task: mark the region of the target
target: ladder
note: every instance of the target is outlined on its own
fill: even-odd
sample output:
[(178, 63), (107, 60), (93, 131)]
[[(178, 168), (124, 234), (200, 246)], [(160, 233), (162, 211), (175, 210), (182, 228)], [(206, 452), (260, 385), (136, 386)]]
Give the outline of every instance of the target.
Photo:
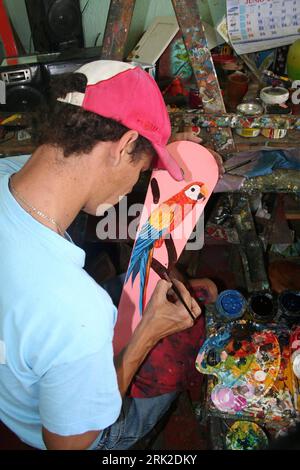
[[(199, 90), (204, 87), (206, 92), (210, 99), (204, 101), (204, 111), (208, 113), (212, 113), (216, 115), (226, 113), (225, 107), (214, 65), (207, 42), (203, 26), (200, 17), (197, 0), (172, 0), (174, 9), (184, 42)], [(111, 0), (103, 41), (102, 52), (101, 59), (123, 60), (124, 48), (128, 34), (135, 4), (135, 0)], [(211, 127), (206, 130), (210, 133), (212, 142), (216, 151), (223, 153), (230, 153), (235, 150), (235, 146), (232, 132), (230, 127)]]
[[(207, 42), (203, 26), (200, 17), (197, 0), (172, 0), (173, 6), (198, 87), (199, 91), (205, 87), (205, 92), (209, 95), (210, 99), (204, 102), (205, 119), (218, 115), (222, 117), (223, 127), (213, 126), (206, 128), (210, 135), (214, 149), (226, 157), (226, 154), (231, 153), (236, 149), (230, 126), (224, 126), (224, 122), (231, 122), (224, 120), (227, 115), (214, 65)], [(232, 201), (232, 208), (236, 219), (249, 222), (244, 224), (237, 224), (241, 246), (241, 252), (245, 255), (242, 259), (248, 291), (268, 288), (267, 275), (264, 266), (264, 256), (262, 247), (255, 230), (247, 195), (236, 194)], [(101, 59), (124, 60), (123, 55), (135, 4), (135, 0), (111, 0), (103, 42)], [(203, 115), (189, 113), (182, 114), (181, 119), (185, 122), (193, 123), (198, 126), (198, 121)], [(251, 269), (252, 265), (255, 258), (255, 269)]]

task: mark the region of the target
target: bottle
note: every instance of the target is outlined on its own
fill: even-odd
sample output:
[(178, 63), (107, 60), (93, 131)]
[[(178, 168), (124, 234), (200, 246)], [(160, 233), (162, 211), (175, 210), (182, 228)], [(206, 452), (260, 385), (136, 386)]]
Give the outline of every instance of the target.
[(288, 52), (287, 61), (287, 72), (288, 76), (291, 80), (295, 80), (300, 79), (300, 39), (298, 39), (291, 45)]

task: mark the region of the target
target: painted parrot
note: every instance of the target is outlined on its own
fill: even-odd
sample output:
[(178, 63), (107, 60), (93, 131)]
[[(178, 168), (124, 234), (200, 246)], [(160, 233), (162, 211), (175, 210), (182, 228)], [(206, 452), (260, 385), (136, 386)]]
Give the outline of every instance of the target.
[(126, 283), (132, 274), (132, 286), (138, 273), (140, 274), (140, 292), (139, 307), (141, 316), (145, 305), (146, 293), (149, 275), (153, 254), (153, 250), (162, 246), (165, 238), (172, 233), (175, 228), (181, 224), (185, 217), (193, 208), (197, 202), (205, 199), (207, 195), (207, 190), (205, 186), (202, 182), (193, 182), (188, 185), (182, 190), (158, 206), (150, 215), (147, 221), (142, 227), (135, 244), (130, 261), (125, 280)]

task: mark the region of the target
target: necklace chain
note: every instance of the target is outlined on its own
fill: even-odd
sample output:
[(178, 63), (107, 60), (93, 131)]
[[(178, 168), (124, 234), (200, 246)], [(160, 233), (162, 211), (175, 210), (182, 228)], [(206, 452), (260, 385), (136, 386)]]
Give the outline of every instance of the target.
[(12, 191), (22, 203), (26, 205), (29, 209), (40, 217), (46, 220), (51, 223), (56, 227), (58, 231), (61, 236), (64, 236), (64, 233), (59, 224), (51, 217), (50, 217), (42, 212), (42, 211), (31, 205), (26, 201), (14, 187), (12, 181), (11, 177), (9, 180), (9, 184), (10, 188)]

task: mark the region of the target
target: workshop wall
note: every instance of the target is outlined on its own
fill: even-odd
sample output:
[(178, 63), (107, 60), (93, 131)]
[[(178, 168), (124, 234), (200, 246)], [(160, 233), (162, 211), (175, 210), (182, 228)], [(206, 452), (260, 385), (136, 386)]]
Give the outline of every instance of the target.
[[(173, 15), (174, 12), (171, 0), (136, 0), (136, 3), (125, 54), (127, 54), (133, 48), (140, 38), (143, 33), (151, 23), (156, 16), (166, 16)], [(83, 12), (83, 24), (85, 47), (89, 47), (102, 44), (106, 21), (109, 8), (110, 0), (80, 0), (81, 8)], [(33, 47), (30, 28), (25, 4), (25, 0), (5, 0), (6, 7), (14, 27), (24, 48), (27, 53), (33, 52)], [(217, 23), (225, 13), (226, 5), (226, 0), (198, 0), (202, 19), (212, 25)]]

